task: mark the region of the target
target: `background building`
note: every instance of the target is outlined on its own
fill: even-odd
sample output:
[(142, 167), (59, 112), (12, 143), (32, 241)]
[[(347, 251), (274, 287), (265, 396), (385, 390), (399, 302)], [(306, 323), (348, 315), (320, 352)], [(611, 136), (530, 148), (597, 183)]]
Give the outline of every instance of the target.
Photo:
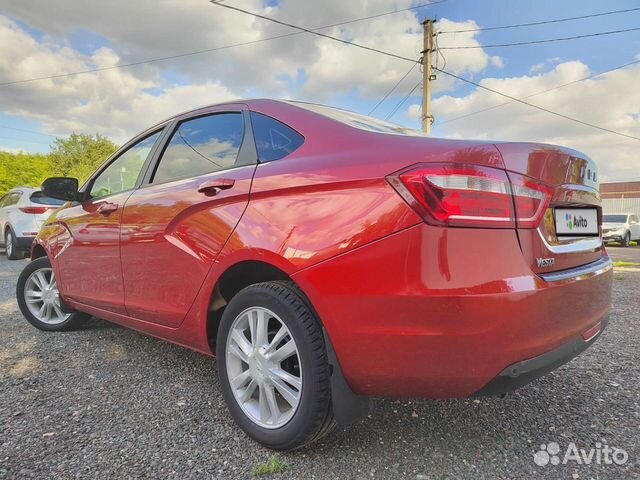
[(623, 182), (601, 183), (600, 188), (603, 210), (604, 213), (634, 213), (640, 215), (640, 181), (631, 181), (629, 182)]

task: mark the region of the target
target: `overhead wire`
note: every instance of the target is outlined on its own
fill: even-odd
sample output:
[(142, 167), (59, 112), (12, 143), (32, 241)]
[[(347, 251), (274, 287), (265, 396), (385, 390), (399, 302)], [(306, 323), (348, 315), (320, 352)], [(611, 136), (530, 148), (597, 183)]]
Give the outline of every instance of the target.
[(584, 19), (610, 15), (623, 13), (627, 13), (636, 11), (640, 11), (640, 7), (632, 8), (627, 9), (610, 11), (593, 14), (570, 17), (533, 22), (489, 27), (484, 27), (469, 29), (446, 31), (439, 32), (439, 34), (452, 34), (474, 32), (489, 31), (514, 28), (536, 26)]
[(620, 136), (636, 140), (640, 140), (640, 137), (638, 137), (620, 132), (598, 125), (583, 121), (573, 117), (531, 103), (524, 100), (504, 93), (473, 81), (447, 71), (440, 69), (436, 70), (443, 74), (485, 90), (523, 104), (536, 109), (564, 119), (586, 126)]
[[(256, 44), (269, 41), (299, 35), (305, 31), (297, 31), (273, 36), (250, 41), (237, 43), (171, 55), (137, 61), (106, 66), (77, 71), (9, 81), (0, 82), (0, 86), (5, 86), (74, 76), (136, 66), (170, 60), (203, 54), (218, 51)], [(309, 30), (313, 32), (363, 21), (435, 5), (449, 1), (450, 0), (440, 0), (432, 3), (424, 3), (401, 9), (389, 11), (349, 20), (339, 22), (310, 29)], [(231, 7), (216, 2), (212, 2), (220, 6)]]
[[(607, 70), (598, 72), (585, 77), (552, 87), (520, 98), (525, 99), (540, 95), (584, 81), (595, 78), (604, 74), (623, 69), (629, 66), (640, 63), (640, 60), (636, 60)], [(510, 100), (510, 101), (491, 106), (456, 117), (437, 122), (433, 125), (442, 125), (478, 114), (518, 102), (515, 100)]]
[(416, 65), (420, 64), (420, 60), (417, 60), (409, 69), (394, 85), (376, 104), (368, 113), (367, 115), (371, 115), (389, 96), (393, 93), (407, 76), (412, 72)]
[(640, 30), (640, 27), (633, 27), (633, 28), (587, 34), (565, 37), (564, 37), (517, 42), (496, 44), (480, 45), (463, 45), (447, 47), (441, 47), (442, 50), (480, 49), (493, 48), (498, 48), (519, 46), (539, 44), (573, 40), (615, 34), (617, 34)]

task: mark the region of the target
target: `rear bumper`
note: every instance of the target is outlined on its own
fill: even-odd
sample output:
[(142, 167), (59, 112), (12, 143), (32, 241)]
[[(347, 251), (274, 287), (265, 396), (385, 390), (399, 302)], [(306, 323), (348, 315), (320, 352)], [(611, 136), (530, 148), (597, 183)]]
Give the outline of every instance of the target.
[(18, 249), (28, 251), (30, 250), (32, 245), (35, 238), (35, 236), (31, 236), (27, 237), (18, 237), (15, 239), (16, 245)]
[(608, 315), (595, 327), (596, 331), (592, 334), (578, 337), (550, 351), (536, 357), (518, 362), (506, 368), (491, 381), (475, 394), (475, 396), (487, 396), (504, 394), (521, 387), (531, 382), (568, 362), (592, 345), (605, 329), (608, 322)]
[(510, 366), (546, 354), (583, 335), (606, 318), (610, 310), (612, 274), (609, 258), (604, 257), (589, 268), (562, 272), (558, 279), (547, 273), (547, 280), (532, 272), (524, 258), (515, 231), (454, 228), (446, 229), (420, 224), (296, 273), (293, 277), (307, 294), (318, 312), (330, 337), (345, 377), (354, 392), (364, 395), (444, 398), (470, 396), (481, 390)]

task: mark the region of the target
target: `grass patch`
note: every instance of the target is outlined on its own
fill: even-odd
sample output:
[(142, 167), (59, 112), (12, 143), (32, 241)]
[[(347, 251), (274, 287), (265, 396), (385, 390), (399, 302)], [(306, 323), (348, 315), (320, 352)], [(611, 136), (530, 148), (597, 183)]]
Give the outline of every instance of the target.
[(613, 262), (613, 264), (614, 267), (640, 267), (640, 263), (631, 262), (623, 261), (617, 261)]
[(614, 279), (617, 280), (623, 280), (624, 278), (624, 276), (620, 274), (616, 274), (615, 276), (614, 274)]
[(276, 455), (272, 455), (266, 463), (258, 464), (253, 470), (253, 475), (256, 477), (267, 475), (282, 473), (288, 468), (287, 464), (281, 461)]

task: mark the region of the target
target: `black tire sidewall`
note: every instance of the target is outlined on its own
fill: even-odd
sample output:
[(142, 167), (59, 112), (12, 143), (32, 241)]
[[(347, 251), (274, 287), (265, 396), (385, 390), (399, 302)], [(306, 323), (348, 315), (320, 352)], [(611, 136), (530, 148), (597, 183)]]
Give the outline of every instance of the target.
[[(226, 308), (223, 314), (218, 334), (216, 347), (218, 372), (224, 397), (235, 420), (246, 433), (257, 441), (272, 449), (284, 450), (301, 446), (307, 436), (306, 433), (313, 429), (319, 414), (317, 399), (325, 385), (321, 384), (329, 379), (322, 379), (318, 371), (321, 367), (313, 354), (308, 333), (298, 320), (296, 313), (291, 306), (279, 299), (277, 295), (265, 288), (261, 289), (249, 287), (235, 296)], [(258, 306), (267, 308), (279, 316), (294, 337), (302, 366), (302, 396), (296, 412), (288, 423), (278, 429), (269, 429), (261, 427), (248, 418), (239, 405), (231, 389), (226, 369), (226, 344), (231, 325), (237, 316), (246, 309)]]
[[(24, 258), (22, 253), (18, 250), (15, 239), (16, 239), (15, 235), (10, 225), (5, 234), (5, 254), (9, 260), (16, 260)], [(11, 253), (10, 255), (8, 247), (10, 242), (11, 244)]]
[(24, 292), (26, 282), (30, 275), (37, 270), (45, 268), (52, 268), (50, 260), (45, 256), (36, 259), (30, 262), (22, 271), (18, 279), (16, 290), (16, 296), (19, 308), (27, 321), (35, 327), (41, 330), (48, 331), (62, 331), (74, 328), (88, 316), (78, 312), (71, 314), (67, 320), (58, 324), (48, 324), (40, 321), (30, 312), (26, 304)]

